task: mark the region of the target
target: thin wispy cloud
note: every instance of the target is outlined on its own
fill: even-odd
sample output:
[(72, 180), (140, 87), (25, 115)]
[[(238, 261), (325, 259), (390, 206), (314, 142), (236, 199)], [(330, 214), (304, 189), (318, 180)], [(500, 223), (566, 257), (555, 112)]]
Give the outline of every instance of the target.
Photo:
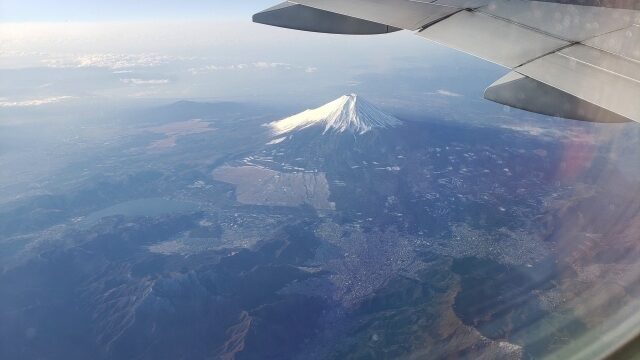
[(292, 68), (292, 65), (287, 63), (282, 63), (274, 62), (270, 63), (266, 62), (258, 62), (252, 64), (254, 68), (263, 69), (284, 68)]
[(435, 92), (439, 95), (453, 97), (462, 97), (463, 95), (457, 93), (442, 89), (438, 90)]
[(593, 133), (585, 131), (584, 128), (578, 127), (557, 128), (553, 126), (549, 126), (545, 127), (526, 124), (506, 124), (499, 127), (527, 134), (538, 138), (559, 139), (568, 139), (573, 141), (590, 143), (594, 143), (596, 140)]
[(56, 68), (86, 68), (90, 67), (103, 68), (107, 68), (117, 70), (138, 67), (152, 67), (165, 64), (177, 59), (169, 56), (154, 54), (119, 54), (108, 53), (104, 54), (63, 55), (55, 56), (41, 60), (47, 67)]
[(258, 62), (223, 65), (217, 65), (213, 64), (195, 68), (188, 69), (189, 72), (194, 75), (204, 74), (219, 71), (232, 71), (256, 69), (259, 70), (280, 69), (289, 70), (298, 70), (310, 73), (318, 71), (317, 67), (296, 65), (280, 62), (269, 62), (262, 61)]
[(241, 70), (249, 67), (249, 64), (234, 64), (230, 65), (208, 65), (196, 68), (191, 68), (187, 70), (194, 75), (209, 73), (218, 71), (231, 70)]
[(52, 97), (33, 99), (21, 100), (17, 101), (4, 98), (0, 98), (0, 108), (25, 107), (39, 106), (44, 105), (57, 103), (69, 100), (76, 98), (72, 96), (58, 96), (56, 97)]
[(126, 84), (137, 85), (162, 85), (170, 83), (169, 79), (148, 79), (130, 78), (126, 78), (124, 79), (120, 79), (120, 81)]

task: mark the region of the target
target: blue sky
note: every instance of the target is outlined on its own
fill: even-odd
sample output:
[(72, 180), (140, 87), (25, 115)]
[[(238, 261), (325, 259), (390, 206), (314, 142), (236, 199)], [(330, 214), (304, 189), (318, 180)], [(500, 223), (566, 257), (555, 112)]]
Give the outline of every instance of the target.
[(75, 21), (121, 21), (144, 20), (191, 19), (249, 18), (252, 13), (275, 4), (279, 0), (254, 0), (250, 1), (238, 0), (132, 0), (0, 0), (0, 21), (7, 22), (43, 21), (50, 22)]

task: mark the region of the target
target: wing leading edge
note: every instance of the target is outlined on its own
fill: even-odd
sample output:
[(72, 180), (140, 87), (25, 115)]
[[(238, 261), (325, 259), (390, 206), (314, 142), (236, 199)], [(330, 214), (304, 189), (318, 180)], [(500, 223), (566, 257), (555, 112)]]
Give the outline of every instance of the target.
[(382, 34), (402, 29), (415, 31), (417, 35), (509, 68), (511, 72), (486, 89), (485, 98), (506, 105), (543, 114), (578, 120), (607, 123), (633, 121), (640, 122), (640, 10), (630, 7), (591, 6), (565, 2), (519, 0), (437, 0), (430, 2), (410, 0), (296, 0), (295, 4), (288, 1), (254, 16), (254, 22), (301, 30), (345, 34)]

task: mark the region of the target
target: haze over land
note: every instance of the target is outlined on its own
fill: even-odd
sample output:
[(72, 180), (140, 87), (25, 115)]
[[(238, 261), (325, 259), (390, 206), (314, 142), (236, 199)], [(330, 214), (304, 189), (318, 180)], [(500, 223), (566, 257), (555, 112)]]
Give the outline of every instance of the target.
[(250, 24), (250, 13), (271, 4), (243, 2), (209, 2), (3, 1), (0, 30), (0, 226), (0, 359), (272, 359), (427, 358), (456, 357), (526, 359), (556, 351), (590, 330), (596, 337), (621, 321), (613, 316), (621, 309), (637, 315), (639, 259), (640, 127), (634, 124), (608, 126), (555, 119), (503, 107), (482, 100), (482, 91), (505, 70), (425, 42), (407, 32), (373, 37), (346, 37), (294, 32)]

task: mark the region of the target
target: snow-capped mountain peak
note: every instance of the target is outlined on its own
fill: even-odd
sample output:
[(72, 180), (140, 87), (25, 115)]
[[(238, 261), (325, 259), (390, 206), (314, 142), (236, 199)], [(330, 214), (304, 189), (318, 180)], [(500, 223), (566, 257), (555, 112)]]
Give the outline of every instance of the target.
[(340, 133), (346, 131), (357, 134), (362, 134), (376, 128), (386, 128), (398, 126), (403, 123), (396, 118), (383, 112), (375, 106), (356, 94), (349, 94), (341, 97), (333, 101), (315, 109), (310, 109), (279, 121), (273, 122), (267, 125), (272, 129), (274, 135), (280, 135), (313, 126), (324, 126), (324, 133), (332, 131)]

